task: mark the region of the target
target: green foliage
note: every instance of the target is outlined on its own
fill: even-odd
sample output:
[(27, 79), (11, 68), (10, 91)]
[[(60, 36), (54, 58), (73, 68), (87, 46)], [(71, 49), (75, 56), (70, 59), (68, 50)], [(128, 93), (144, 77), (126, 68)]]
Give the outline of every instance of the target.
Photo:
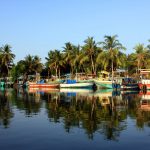
[(8, 76), (9, 75), (9, 71), (11, 70), (13, 65), (13, 61), (15, 57), (16, 56), (12, 53), (11, 46), (7, 44), (3, 46), (0, 48), (0, 74), (4, 77)]
[(97, 63), (100, 58), (102, 63), (103, 61), (103, 64), (102, 69), (106, 70), (106, 68), (109, 72), (110, 70), (112, 71), (112, 75), (113, 75), (113, 71), (119, 67), (125, 67), (126, 58), (125, 54), (124, 54), (119, 50), (124, 50), (126, 49), (117, 39), (118, 36), (116, 35), (112, 36), (104, 36), (104, 40), (103, 42), (99, 42), (99, 44), (103, 47), (101, 48), (105, 51), (103, 51), (101, 55), (100, 53), (97, 59)]
[(42, 71), (43, 65), (41, 62), (41, 60), (36, 54), (35, 56), (27, 55), (24, 60), (21, 60), (18, 62), (17, 63), (13, 68), (11, 74), (13, 78), (14, 81), (19, 77), (22, 75), (22, 76), (26, 76), (30, 74), (34, 74), (39, 73)]
[[(119, 42), (117, 35), (109, 36), (104, 36), (104, 41), (96, 42), (93, 37), (89, 37), (84, 40), (84, 44), (82, 46), (78, 45), (77, 46), (69, 42), (65, 43), (64, 47), (60, 50), (50, 50), (46, 58), (45, 68), (48, 72), (48, 74), (59, 76), (62, 74), (69, 73), (74, 74), (77, 72), (92, 73), (97, 74), (98, 71), (105, 70), (109, 72), (113, 71), (112, 72), (112, 76), (114, 71), (118, 68), (128, 69), (130, 76), (136, 73), (138, 69), (150, 68), (150, 43), (146, 46), (139, 44), (134, 47), (135, 52), (127, 55), (122, 50), (127, 49)], [(15, 79), (22, 75), (26, 75), (30, 74), (41, 73), (44, 66), (41, 62), (41, 59), (37, 56), (28, 55), (22, 60), (18, 61), (16, 65), (12, 64), (15, 57), (11, 50), (11, 46), (7, 44), (0, 48), (0, 76), (6, 77), (10, 74)]]

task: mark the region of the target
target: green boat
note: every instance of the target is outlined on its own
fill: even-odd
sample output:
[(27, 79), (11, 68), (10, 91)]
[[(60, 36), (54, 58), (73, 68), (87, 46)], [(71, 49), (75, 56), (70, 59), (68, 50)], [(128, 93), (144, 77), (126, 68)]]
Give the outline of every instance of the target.
[(113, 81), (107, 81), (103, 80), (105, 81), (96, 79), (95, 78), (94, 82), (98, 88), (107, 89), (113, 89), (112, 82)]

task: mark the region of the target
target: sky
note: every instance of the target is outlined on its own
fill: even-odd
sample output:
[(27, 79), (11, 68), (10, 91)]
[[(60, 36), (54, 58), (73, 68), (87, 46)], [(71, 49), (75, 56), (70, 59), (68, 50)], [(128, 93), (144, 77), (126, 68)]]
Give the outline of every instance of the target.
[(0, 0), (0, 47), (6, 44), (10, 44), (12, 48), (12, 52), (16, 55), (15, 62), (25, 58), (28, 54), (33, 55), (38, 55), (42, 60), (42, 62), (45, 62), (45, 58), (50, 50), (58, 49), (59, 50), (63, 50), (63, 47), (66, 42), (70, 42), (76, 45), (78, 44), (83, 45), (84, 41), (88, 37), (94, 37), (96, 42), (103, 41), (105, 35), (118, 35), (119, 41), (128, 49), (124, 52), (128, 54), (134, 52), (134, 48), (136, 44), (141, 43), (147, 45), (150, 38), (150, 0)]

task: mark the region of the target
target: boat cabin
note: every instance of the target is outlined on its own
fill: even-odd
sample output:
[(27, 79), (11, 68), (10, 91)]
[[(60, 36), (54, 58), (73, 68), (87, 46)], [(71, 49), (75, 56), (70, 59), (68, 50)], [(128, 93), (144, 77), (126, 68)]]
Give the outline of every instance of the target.
[(110, 80), (110, 73), (106, 71), (102, 70), (104, 71), (98, 72), (98, 75), (99, 79), (105, 81), (106, 79), (106, 81)]

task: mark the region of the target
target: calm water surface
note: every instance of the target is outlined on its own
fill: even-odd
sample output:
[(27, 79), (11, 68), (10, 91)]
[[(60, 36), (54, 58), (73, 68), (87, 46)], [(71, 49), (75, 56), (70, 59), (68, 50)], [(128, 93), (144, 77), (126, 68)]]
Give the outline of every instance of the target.
[(76, 90), (63, 89), (59, 90), (34, 89), (26, 90), (21, 89), (17, 90), (9, 89), (0, 89), (0, 149), (4, 150), (8, 150), (12, 149), (17, 150), (25, 150), (29, 149), (36, 150), (50, 150), (48, 149), (63, 150), (83, 150), (118, 149), (127, 149), (146, 150), (150, 149), (150, 104), (147, 105), (148, 99), (150, 102), (149, 92), (145, 93), (137, 92), (113, 92), (109, 90), (99, 90), (95, 91), (89, 90), (84, 90), (80, 89)]

